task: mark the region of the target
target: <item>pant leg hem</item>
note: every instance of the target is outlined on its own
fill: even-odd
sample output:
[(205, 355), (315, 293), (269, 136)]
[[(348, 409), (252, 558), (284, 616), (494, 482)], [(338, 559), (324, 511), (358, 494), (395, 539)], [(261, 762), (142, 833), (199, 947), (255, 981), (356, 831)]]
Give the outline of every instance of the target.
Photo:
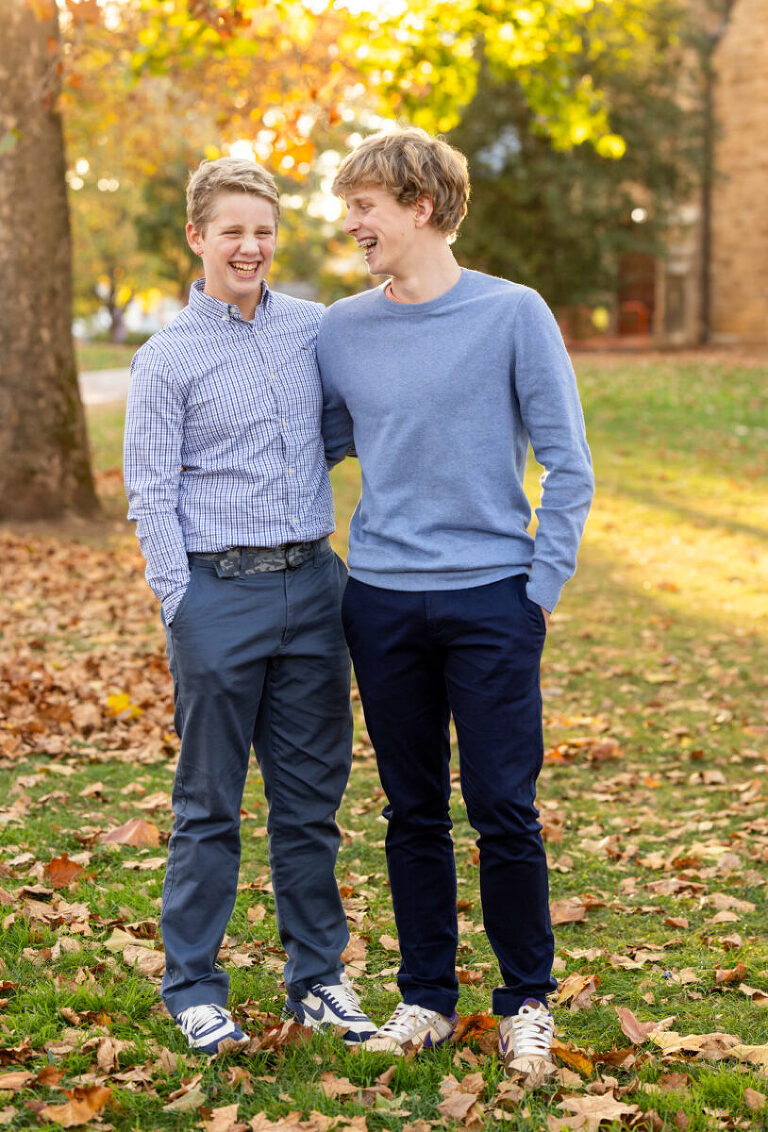
[(457, 999), (447, 999), (439, 994), (427, 991), (420, 990), (418, 991), (410, 991), (403, 993), (403, 1002), (407, 1005), (416, 1005), (428, 1010), (433, 1010), (451, 1019), (456, 1012)]
[(227, 1009), (227, 996), (223, 997), (219, 994), (211, 992), (206, 994), (202, 989), (196, 992), (189, 992), (169, 999), (163, 998), (164, 1005), (174, 1019), (188, 1007), (214, 1005)]
[(493, 991), (492, 999), (492, 1013), (501, 1016), (507, 1016), (516, 1014), (524, 1003), (529, 1000), (535, 1000), (548, 1008), (547, 993), (535, 990), (524, 992), (514, 991), (509, 988), (500, 988)]
[(295, 1001), (304, 998), (314, 985), (320, 984), (324, 986), (335, 986), (340, 984), (344, 969), (343, 965), (334, 971), (326, 973), (297, 982), (285, 983), (286, 995)]

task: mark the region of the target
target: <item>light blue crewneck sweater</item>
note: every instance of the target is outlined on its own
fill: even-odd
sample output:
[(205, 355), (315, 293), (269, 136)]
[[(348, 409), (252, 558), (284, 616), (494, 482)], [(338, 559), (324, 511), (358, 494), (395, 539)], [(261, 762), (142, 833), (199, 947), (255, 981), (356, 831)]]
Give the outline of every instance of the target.
[[(354, 446), (362, 468), (362, 495), (350, 526), (348, 565), (352, 577), (374, 586), (408, 591), (464, 588), (490, 583), (515, 574), (528, 573), (527, 596), (551, 611), (576, 566), (576, 555), (595, 486), (575, 377), (555, 319), (543, 299), (532, 289), (464, 268), (458, 282), (439, 298), (420, 304), (399, 304), (386, 297), (383, 286), (334, 303), (324, 314), (318, 337), (318, 355), (324, 389), (323, 432), (329, 464), (337, 462)], [(535, 541), (527, 531), (532, 511), (522, 485), (529, 440), (545, 471)]]

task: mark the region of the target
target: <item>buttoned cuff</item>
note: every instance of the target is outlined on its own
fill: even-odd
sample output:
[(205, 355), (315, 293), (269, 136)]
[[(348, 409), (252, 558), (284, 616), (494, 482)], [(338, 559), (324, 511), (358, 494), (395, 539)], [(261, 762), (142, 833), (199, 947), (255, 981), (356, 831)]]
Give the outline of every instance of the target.
[(177, 610), (186, 591), (185, 589), (181, 589), (164, 598), (161, 603), (162, 615), (164, 623), (168, 626), (172, 623)]

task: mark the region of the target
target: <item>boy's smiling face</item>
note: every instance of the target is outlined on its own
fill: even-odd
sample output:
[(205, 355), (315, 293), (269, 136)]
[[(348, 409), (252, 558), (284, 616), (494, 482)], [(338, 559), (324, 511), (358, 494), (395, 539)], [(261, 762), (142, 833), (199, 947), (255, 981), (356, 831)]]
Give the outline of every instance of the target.
[(236, 191), (222, 193), (216, 197), (213, 212), (202, 232), (187, 223), (187, 240), (192, 250), (202, 258), (205, 276), (205, 293), (226, 303), (237, 305), (243, 318), (252, 319), (262, 294), (262, 283), (272, 266), (277, 236), (277, 226), (273, 204), (265, 198), (249, 193)]
[(417, 244), (420, 226), (418, 219), (421, 210), (420, 205), (402, 205), (384, 188), (373, 185), (360, 185), (346, 195), (347, 214), (343, 227), (344, 232), (354, 238), (364, 253), (366, 263), (371, 274), (387, 274), (395, 278), (405, 273), (413, 260), (418, 258)]

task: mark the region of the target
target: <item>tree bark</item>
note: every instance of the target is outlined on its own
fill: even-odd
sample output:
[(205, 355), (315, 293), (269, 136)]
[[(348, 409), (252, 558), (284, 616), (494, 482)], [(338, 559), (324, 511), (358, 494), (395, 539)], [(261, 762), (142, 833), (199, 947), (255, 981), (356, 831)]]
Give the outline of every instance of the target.
[(0, 519), (36, 519), (75, 513), (87, 516), (99, 510), (91, 470), (83, 406), (80, 399), (71, 324), (71, 247), (65, 176), (66, 170), (62, 125), (57, 106), (60, 83), (60, 39), (55, 3), (45, 0), (0, 0), (2, 27), (0, 38)]

